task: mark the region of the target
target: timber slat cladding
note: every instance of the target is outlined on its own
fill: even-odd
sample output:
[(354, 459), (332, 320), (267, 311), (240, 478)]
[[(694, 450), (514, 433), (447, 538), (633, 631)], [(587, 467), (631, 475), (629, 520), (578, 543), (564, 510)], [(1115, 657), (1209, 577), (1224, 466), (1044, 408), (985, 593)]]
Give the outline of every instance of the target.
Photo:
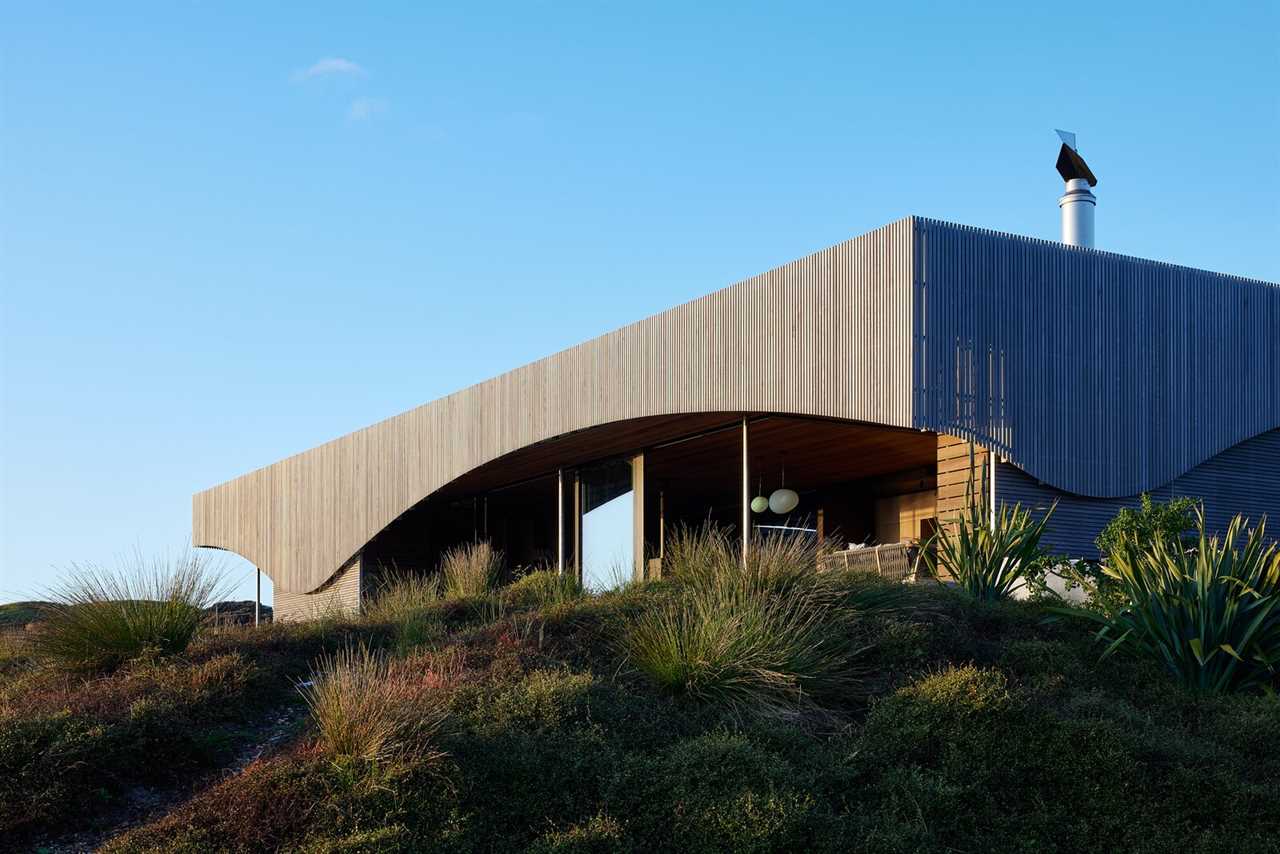
[(266, 572), (282, 592), (311, 592), (324, 583), (382, 528), (423, 498), (477, 467), (518, 449), (580, 429), (649, 416), (710, 412), (764, 412), (809, 415), (905, 427), (912, 426), (911, 348), (912, 334), (912, 220), (908, 218), (446, 397), (194, 496), (193, 533), (195, 543), (234, 550)]
[(1280, 427), (1280, 285), (933, 220), (920, 218), (916, 221), (916, 427), (968, 437), (997, 452), (1036, 479), (1085, 497), (1127, 496), (1154, 489), (1242, 441)]
[[(283, 592), (314, 592), (386, 525), (424, 498), (469, 473), (501, 482), (494, 461), (523, 448), (581, 430), (660, 416), (757, 413), (793, 414), (900, 427), (974, 440), (1045, 484), (1083, 496), (1126, 496), (1156, 488), (1251, 437), (1280, 428), (1280, 287), (1272, 284), (921, 218), (908, 218), (400, 415), (196, 495), (192, 504), (195, 543), (233, 550), (258, 565)], [(967, 447), (938, 443), (939, 516), (964, 500), (956, 462), (968, 467)]]
[(362, 561), (357, 557), (343, 567), (324, 585), (314, 593), (295, 593), (284, 591), (275, 591), (273, 599), (273, 621), (282, 622), (307, 620), (330, 615), (352, 616), (359, 612), (361, 601), (362, 575)]
[[(945, 525), (962, 513), (966, 507), (966, 494), (976, 497), (983, 488), (984, 463), (988, 462), (988, 453), (985, 449), (959, 437), (939, 434), (937, 438), (938, 457), (937, 472), (939, 487), (937, 491), (936, 510), (940, 523)], [(971, 447), (973, 464), (971, 469)]]

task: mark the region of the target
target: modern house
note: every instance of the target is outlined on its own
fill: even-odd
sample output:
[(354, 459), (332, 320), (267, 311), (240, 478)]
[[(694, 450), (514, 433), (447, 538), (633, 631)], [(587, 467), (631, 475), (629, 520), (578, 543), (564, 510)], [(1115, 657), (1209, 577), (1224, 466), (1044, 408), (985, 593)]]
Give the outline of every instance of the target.
[(432, 567), (447, 548), (486, 537), (515, 564), (554, 565), (601, 586), (618, 574), (660, 574), (665, 539), (676, 524), (713, 520), (745, 532), (755, 527), (801, 527), (844, 544), (898, 543), (926, 535), (975, 494), (1043, 510), (1058, 502), (1043, 545), (1059, 553), (1096, 557), (1092, 539), (1119, 508), (1137, 504), (1140, 494), (1203, 498), (1210, 523), (1221, 528), (1234, 513), (1280, 518), (1280, 285), (1091, 249), (1095, 178), (1066, 137), (1057, 166), (1064, 180), (1062, 244), (917, 217), (904, 219), (194, 495), (193, 542), (242, 554), (274, 581), (277, 618), (300, 618), (320, 607), (355, 608), (384, 567)]

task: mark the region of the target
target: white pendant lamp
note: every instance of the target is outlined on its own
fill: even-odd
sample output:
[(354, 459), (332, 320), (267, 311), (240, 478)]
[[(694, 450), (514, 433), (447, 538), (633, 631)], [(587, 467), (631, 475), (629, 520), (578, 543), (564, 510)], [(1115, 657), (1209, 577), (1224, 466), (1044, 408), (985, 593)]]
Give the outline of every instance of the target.
[(784, 515), (792, 511), (798, 506), (799, 500), (798, 494), (793, 490), (785, 488), (779, 488), (772, 493), (768, 500), (768, 507), (776, 514)]
[(785, 463), (782, 468), (781, 487), (773, 492), (769, 497), (768, 502), (769, 509), (776, 514), (784, 515), (792, 511), (799, 505), (799, 495), (793, 490), (785, 488)]

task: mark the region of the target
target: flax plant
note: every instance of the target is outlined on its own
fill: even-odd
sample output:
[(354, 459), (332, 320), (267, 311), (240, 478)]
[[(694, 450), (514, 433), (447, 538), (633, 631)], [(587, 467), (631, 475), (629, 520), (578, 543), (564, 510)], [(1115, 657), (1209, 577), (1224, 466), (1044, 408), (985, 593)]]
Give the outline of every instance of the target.
[(1012, 505), (1002, 504), (994, 513), (984, 489), (974, 489), (975, 480), (979, 483), (985, 482), (987, 469), (984, 463), (976, 479), (971, 448), (965, 510), (939, 528), (922, 549), (927, 570), (935, 577), (950, 576), (960, 588), (979, 601), (995, 601), (1007, 598), (1015, 591), (1026, 586), (1041, 554), (1039, 543), (1057, 503), (1039, 520), (1019, 504)]
[(1180, 683), (1193, 690), (1219, 694), (1274, 684), (1280, 665), (1280, 544), (1267, 543), (1264, 518), (1255, 529), (1247, 530), (1248, 521), (1236, 515), (1222, 539), (1207, 535), (1203, 511), (1196, 509), (1197, 540), (1191, 549), (1174, 537), (1157, 536), (1145, 541), (1130, 535), (1117, 544), (1102, 571), (1117, 584), (1126, 605), (1111, 615), (1085, 611), (1080, 615), (1102, 625), (1097, 636), (1108, 643), (1104, 657), (1122, 650), (1154, 659)]

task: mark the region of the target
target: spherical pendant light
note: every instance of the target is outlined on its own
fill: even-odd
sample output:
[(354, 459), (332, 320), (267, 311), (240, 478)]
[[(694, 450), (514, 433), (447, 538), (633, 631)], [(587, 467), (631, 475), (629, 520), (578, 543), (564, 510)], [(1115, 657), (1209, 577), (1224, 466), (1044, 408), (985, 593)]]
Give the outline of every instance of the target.
[(762, 495), (759, 495), (750, 502), (750, 509), (757, 514), (765, 512), (770, 506), (770, 502), (768, 498)]
[(768, 500), (768, 507), (776, 514), (782, 515), (790, 512), (798, 506), (799, 500), (799, 496), (795, 491), (785, 488), (781, 488), (774, 491), (770, 496)]

